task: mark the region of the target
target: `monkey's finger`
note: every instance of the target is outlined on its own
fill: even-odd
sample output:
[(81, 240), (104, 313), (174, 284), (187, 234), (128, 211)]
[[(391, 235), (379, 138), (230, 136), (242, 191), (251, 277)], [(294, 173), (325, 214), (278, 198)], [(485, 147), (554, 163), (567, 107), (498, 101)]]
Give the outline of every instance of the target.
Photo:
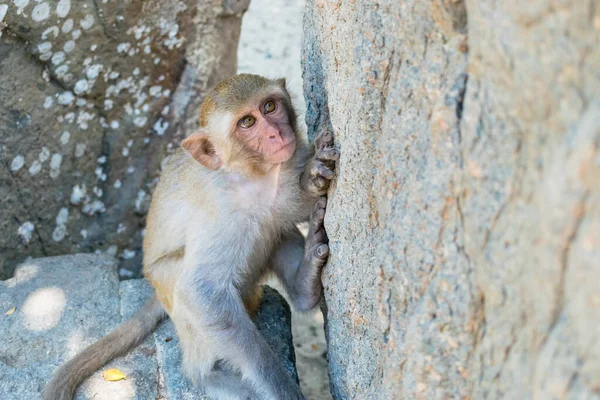
[(315, 163), (311, 168), (311, 174), (315, 176), (321, 177), (329, 180), (333, 178), (334, 174), (334, 172), (329, 168), (325, 165), (321, 163)]
[(315, 142), (318, 149), (321, 149), (327, 147), (331, 147), (333, 144), (333, 135), (330, 129), (324, 129), (320, 132), (322, 133), (317, 137)]
[(340, 154), (338, 150), (332, 147), (325, 147), (325, 148), (318, 150), (317, 157), (318, 159), (330, 161), (335, 161), (339, 160)]
[(314, 231), (318, 230), (323, 224), (325, 213), (325, 209), (319, 209), (314, 211), (314, 213), (311, 221), (313, 230)]
[(325, 209), (327, 204), (327, 198), (323, 196), (316, 201), (314, 209), (316, 210), (319, 209)]
[(323, 177), (317, 176), (313, 178), (313, 183), (316, 188), (320, 189), (324, 189), (326, 186), (327, 182)]

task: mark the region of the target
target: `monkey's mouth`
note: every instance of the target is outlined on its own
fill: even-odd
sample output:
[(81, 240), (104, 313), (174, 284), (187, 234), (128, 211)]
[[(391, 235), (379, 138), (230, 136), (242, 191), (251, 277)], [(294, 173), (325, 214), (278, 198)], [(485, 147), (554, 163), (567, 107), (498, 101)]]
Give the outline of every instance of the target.
[(294, 151), (296, 143), (296, 140), (293, 138), (288, 141), (288, 142), (283, 144), (279, 149), (273, 152), (270, 158), (278, 160), (278, 162), (284, 162), (288, 160), (292, 155)]

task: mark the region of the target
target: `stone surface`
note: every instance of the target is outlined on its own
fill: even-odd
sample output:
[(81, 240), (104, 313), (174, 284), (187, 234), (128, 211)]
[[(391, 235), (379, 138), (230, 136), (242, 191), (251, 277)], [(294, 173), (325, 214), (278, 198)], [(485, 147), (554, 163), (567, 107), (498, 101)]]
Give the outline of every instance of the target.
[[(90, 255), (81, 254), (30, 260), (17, 268), (14, 277), (0, 283), (0, 334), (3, 340), (0, 344), (0, 395), (3, 400), (37, 399), (42, 389), (56, 368), (81, 350), (113, 329), (138, 310), (152, 294), (152, 287), (144, 280), (118, 281), (117, 260), (104, 255)], [(170, 320), (166, 320), (138, 347), (124, 356), (112, 361), (85, 381), (78, 390), (75, 398), (79, 400), (92, 399), (202, 399), (202, 393), (193, 387), (181, 373), (181, 359), (176, 332)], [(289, 373), (297, 380), (291, 330), (291, 319), (289, 307), (285, 301), (275, 290), (265, 287), (265, 293), (256, 323), (265, 338), (279, 356)], [(115, 367), (125, 373), (128, 379), (117, 382), (105, 382), (100, 371)], [(14, 307), (16, 311), (4, 315)]]
[(10, 1), (0, 5), (0, 166), (0, 196), (3, 200), (0, 216), (0, 278), (11, 276), (15, 265), (27, 256), (54, 255), (79, 252), (106, 252), (120, 258), (124, 276), (136, 275), (140, 268), (142, 228), (149, 201), (162, 161), (195, 126), (197, 109), (204, 93), (216, 83), (236, 71), (236, 52), (241, 16), (249, 0), (181, 0), (170, 2), (137, 0), (118, 4), (106, 1), (62, 1)]
[(600, 399), (600, 342), (594, 339), (600, 332), (600, 252), (600, 51), (600, 10), (593, 1), (419, 1), (335, 2), (308, 0), (303, 49), (304, 90), (309, 134), (315, 134), (321, 115), (328, 110), (337, 145), (342, 154), (325, 221), (332, 254), (324, 273), (330, 374), (333, 398), (395, 398), (416, 399), (481, 398)]

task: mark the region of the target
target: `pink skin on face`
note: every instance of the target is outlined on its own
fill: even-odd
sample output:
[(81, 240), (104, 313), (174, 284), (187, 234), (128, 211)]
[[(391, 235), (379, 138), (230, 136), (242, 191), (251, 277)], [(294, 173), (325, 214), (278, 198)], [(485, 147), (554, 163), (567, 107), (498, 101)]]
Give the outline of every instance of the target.
[[(253, 125), (247, 128), (238, 123), (234, 135), (250, 149), (260, 154), (265, 162), (275, 164), (282, 163), (290, 159), (295, 150), (296, 139), (284, 106), (279, 100), (275, 99), (269, 99), (259, 105), (259, 107), (249, 112), (242, 117), (250, 116), (254, 117), (255, 121)], [(275, 110), (266, 113), (264, 108), (268, 100), (272, 100), (275, 104)]]

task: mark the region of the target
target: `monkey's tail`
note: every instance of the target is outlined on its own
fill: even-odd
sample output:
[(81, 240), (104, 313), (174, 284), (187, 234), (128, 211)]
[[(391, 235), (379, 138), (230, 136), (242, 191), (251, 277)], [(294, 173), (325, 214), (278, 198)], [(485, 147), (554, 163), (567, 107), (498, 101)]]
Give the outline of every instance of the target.
[(106, 336), (85, 349), (57, 370), (53, 378), (44, 388), (43, 395), (43, 400), (71, 400), (78, 385), (95, 371), (114, 358), (124, 353), (141, 342), (156, 326), (166, 315), (165, 311), (154, 295), (132, 318)]

